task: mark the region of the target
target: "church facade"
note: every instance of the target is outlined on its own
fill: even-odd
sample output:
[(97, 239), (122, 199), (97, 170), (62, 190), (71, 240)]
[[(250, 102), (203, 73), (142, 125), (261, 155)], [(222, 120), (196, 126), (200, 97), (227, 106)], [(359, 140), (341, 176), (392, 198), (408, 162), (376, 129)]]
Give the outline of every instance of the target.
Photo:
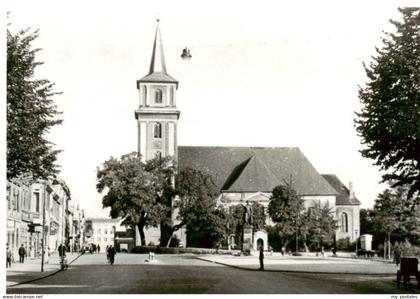
[[(220, 192), (218, 201), (226, 207), (237, 205), (244, 205), (248, 202), (257, 202), (267, 208), (273, 188), (285, 181), (291, 182), (294, 189), (304, 200), (307, 208), (316, 203), (327, 204), (333, 209), (335, 218), (339, 224), (336, 233), (336, 240), (347, 238), (351, 241), (355, 241), (360, 231), (359, 213), (360, 201), (355, 197), (352, 184), (348, 188), (333, 174), (320, 175), (298, 147), (231, 147), (209, 146), (181, 146), (177, 144), (177, 137), (178, 121), (180, 114), (176, 107), (176, 91), (178, 87), (178, 81), (172, 77), (167, 72), (159, 26), (157, 26), (155, 35), (149, 72), (146, 76), (137, 81), (137, 86), (139, 97), (139, 104), (135, 112), (138, 130), (138, 150), (144, 161), (157, 157), (173, 156), (177, 162), (179, 169), (190, 167), (212, 175)], [(263, 244), (265, 251), (269, 246), (266, 230), (254, 232), (252, 245), (255, 251), (257, 244)], [(146, 231), (146, 241), (155, 244), (159, 244), (159, 229), (151, 228)], [(187, 245), (185, 230), (176, 232), (183, 245)], [(267, 215), (266, 223), (270, 225), (270, 220)], [(136, 240), (140, 239), (137, 234)]]

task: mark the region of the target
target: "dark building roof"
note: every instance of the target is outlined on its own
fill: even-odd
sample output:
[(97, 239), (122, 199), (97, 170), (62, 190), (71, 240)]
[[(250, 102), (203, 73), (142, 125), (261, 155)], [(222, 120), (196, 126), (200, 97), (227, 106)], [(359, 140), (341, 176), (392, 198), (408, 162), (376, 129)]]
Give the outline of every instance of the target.
[(342, 183), (336, 175), (329, 174), (326, 174), (322, 175), (335, 190), (339, 193), (336, 198), (336, 205), (359, 205), (362, 203), (354, 196), (355, 197), (350, 197), (350, 192), (348, 188)]
[(190, 167), (212, 175), (216, 184), (221, 191), (228, 192), (271, 192), (274, 187), (286, 181), (289, 182), (291, 177), (293, 188), (301, 195), (336, 195), (337, 193), (319, 173), (315, 169), (298, 148), (272, 148), (250, 147), (232, 147), (178, 146), (178, 161), (180, 169)]

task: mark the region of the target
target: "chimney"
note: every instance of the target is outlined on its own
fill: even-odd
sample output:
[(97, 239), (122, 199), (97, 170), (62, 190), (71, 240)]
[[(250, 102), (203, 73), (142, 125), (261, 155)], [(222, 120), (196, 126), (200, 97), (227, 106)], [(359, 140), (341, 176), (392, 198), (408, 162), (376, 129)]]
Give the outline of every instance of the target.
[(351, 199), (355, 198), (354, 190), (353, 185), (353, 183), (351, 182), (349, 182), (349, 198)]

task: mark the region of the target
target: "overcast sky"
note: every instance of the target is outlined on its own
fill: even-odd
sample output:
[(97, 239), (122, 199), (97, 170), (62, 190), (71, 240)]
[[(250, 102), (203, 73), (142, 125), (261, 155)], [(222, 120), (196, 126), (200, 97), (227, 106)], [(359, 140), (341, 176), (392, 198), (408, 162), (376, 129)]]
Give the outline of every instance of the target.
[[(363, 148), (353, 126), (354, 112), (359, 110), (358, 87), (366, 82), (362, 61), (369, 62), (375, 46), (380, 46), (382, 31), (395, 30), (388, 20), (399, 18), (398, 6), (413, 5), (414, 1), (140, 1), (9, 1), (6, 8), (11, 11), (9, 28), (12, 32), (29, 27), (41, 30), (34, 46), (42, 48), (37, 58), (45, 64), (38, 68), (37, 76), (56, 83), (56, 90), (64, 93), (54, 98), (65, 122), (52, 130), (48, 138), (64, 151), (59, 155), (58, 162), (62, 167), (61, 176), (71, 189), (72, 199), (85, 209), (88, 216), (108, 216), (108, 211), (102, 210), (101, 195), (96, 192), (96, 168), (112, 156), (116, 157), (137, 150), (137, 127), (134, 112), (139, 103), (136, 81), (148, 73), (156, 21), (159, 17), (168, 73), (179, 81), (177, 104), (181, 113), (178, 129), (178, 145), (299, 147), (319, 173), (336, 174), (346, 185), (353, 181), (356, 194), (364, 207), (372, 207), (376, 196), (385, 186), (379, 185), (380, 175), (378, 168), (372, 165), (373, 161), (361, 157), (359, 150)], [(191, 48), (192, 59), (186, 62), (179, 57), (184, 46)]]

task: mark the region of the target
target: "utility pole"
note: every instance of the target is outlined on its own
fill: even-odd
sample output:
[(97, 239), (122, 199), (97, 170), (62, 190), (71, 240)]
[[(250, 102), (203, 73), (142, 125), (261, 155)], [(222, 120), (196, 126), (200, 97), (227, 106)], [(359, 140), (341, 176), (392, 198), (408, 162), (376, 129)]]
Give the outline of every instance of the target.
[(45, 203), (47, 198), (48, 192), (46, 189), (47, 188), (45, 182), (44, 183), (44, 191), (43, 206), (43, 210), (42, 229), (42, 240), (41, 245), (42, 243), (41, 254), (41, 272), (45, 271), (44, 270), (44, 263), (45, 245), (45, 212), (46, 208)]

